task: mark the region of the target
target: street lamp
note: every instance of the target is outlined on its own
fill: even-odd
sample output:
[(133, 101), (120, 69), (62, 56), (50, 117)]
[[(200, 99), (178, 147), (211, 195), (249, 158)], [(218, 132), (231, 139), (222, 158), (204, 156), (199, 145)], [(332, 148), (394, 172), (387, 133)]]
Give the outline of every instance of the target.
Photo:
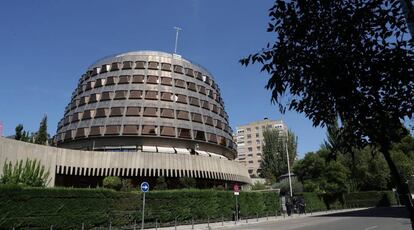
[(288, 171), (288, 176), (290, 192), (290, 197), (294, 196), (293, 195), (292, 186), (291, 176), (290, 167), (290, 162), (288, 148), (288, 131), (286, 128), (286, 146), (285, 144), (286, 148), (287, 161)]

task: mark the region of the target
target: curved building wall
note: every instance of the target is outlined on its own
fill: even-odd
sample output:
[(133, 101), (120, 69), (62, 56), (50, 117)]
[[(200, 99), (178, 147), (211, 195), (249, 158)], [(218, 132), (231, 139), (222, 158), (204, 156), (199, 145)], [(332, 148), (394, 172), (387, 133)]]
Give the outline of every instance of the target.
[(225, 160), (218, 158), (205, 157), (183, 154), (175, 154), (143, 152), (106, 152), (75, 150), (32, 144), (0, 137), (0, 175), (6, 160), (14, 162), (21, 160), (32, 159), (36, 159), (40, 161), (50, 173), (50, 187), (55, 186), (55, 176), (60, 175), (91, 176), (107, 176), (111, 175), (129, 177), (155, 177), (159, 176), (170, 177), (180, 177), (184, 176), (203, 179), (221, 180), (242, 183), (252, 183), (246, 168), (235, 161)]
[(191, 149), (220, 155), (233, 160), (236, 154), (232, 139), (232, 133), (219, 88), (210, 73), (200, 66), (176, 55), (161, 52), (147, 51), (125, 53), (105, 58), (100, 60), (91, 66), (82, 76), (72, 96), (71, 101), (66, 108), (64, 116), (58, 125), (56, 140), (59, 147), (75, 149), (93, 150), (119, 146), (130, 147), (138, 151), (142, 150), (143, 146), (169, 147)]

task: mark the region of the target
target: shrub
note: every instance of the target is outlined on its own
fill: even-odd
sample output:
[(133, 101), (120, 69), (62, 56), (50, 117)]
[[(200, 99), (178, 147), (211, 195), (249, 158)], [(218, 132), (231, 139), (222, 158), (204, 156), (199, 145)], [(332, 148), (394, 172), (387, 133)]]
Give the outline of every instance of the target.
[(4, 163), (2, 176), (0, 178), (0, 184), (10, 184), (27, 186), (32, 187), (45, 187), (49, 183), (48, 179), (49, 175), (49, 171), (46, 171), (44, 166), (40, 164), (40, 161), (34, 160), (26, 159), (23, 164), (23, 160), (17, 161), (14, 166), (10, 160), (8, 163), (7, 159)]
[(118, 191), (120, 190), (122, 186), (122, 182), (120, 178), (115, 176), (107, 176), (109, 177), (105, 177), (103, 181), (103, 187), (106, 188), (113, 189)]
[(179, 181), (182, 188), (195, 188), (196, 186), (196, 180), (194, 178), (186, 177), (181, 177), (180, 179), (179, 177)]
[(162, 177), (158, 177), (156, 181), (156, 185), (154, 186), (154, 190), (166, 190), (168, 187), (168, 185), (165, 179), (165, 177), (161, 176)]
[(265, 184), (258, 181), (257, 181), (252, 185), (251, 189), (254, 190), (262, 190), (266, 189), (266, 188)]

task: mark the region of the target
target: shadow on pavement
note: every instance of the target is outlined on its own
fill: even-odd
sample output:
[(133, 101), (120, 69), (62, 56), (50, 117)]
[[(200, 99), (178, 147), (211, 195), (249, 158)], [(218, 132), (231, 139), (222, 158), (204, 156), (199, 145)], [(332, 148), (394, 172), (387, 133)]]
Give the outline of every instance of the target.
[(408, 213), (405, 208), (406, 207), (379, 207), (377, 208), (371, 208), (362, 210), (352, 211), (337, 213), (319, 215), (316, 217), (379, 217), (400, 218), (409, 218)]

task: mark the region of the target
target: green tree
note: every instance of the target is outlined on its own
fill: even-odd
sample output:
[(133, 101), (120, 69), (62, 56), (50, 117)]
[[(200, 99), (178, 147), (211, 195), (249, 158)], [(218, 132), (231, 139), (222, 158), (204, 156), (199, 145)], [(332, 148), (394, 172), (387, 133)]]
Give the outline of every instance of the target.
[(293, 168), (293, 172), (294, 172), (298, 179), (298, 180), (303, 182), (307, 180), (310, 180), (318, 178), (321, 176), (324, 170), (325, 166), (325, 159), (321, 157), (321, 154), (310, 152), (306, 154), (305, 154), (304, 158), (296, 162)]
[(289, 153), (289, 158), (290, 166), (292, 167), (297, 155), (297, 140), (293, 132), (291, 131), (288, 132), (288, 138), (286, 138), (286, 135), (281, 134), (280, 130), (276, 129), (266, 129), (263, 133), (264, 144), (262, 150), (262, 160), (260, 166), (261, 170), (260, 172), (260, 176), (274, 181), (280, 176), (288, 172), (287, 158), (286, 149), (286, 142), (287, 144), (287, 149)]
[(20, 124), (16, 126), (15, 131), (15, 139), (18, 140), (22, 140), (23, 134), (23, 126), (24, 125)]
[(106, 188), (113, 189), (119, 191), (122, 187), (122, 182), (121, 178), (120, 178), (116, 176), (108, 176), (103, 179), (103, 187)]
[(47, 125), (47, 115), (45, 115), (40, 123), (39, 129), (35, 138), (35, 143), (38, 144), (46, 145), (48, 140)]
[(5, 184), (20, 185), (32, 187), (45, 187), (49, 182), (48, 177), (49, 179), (49, 170), (46, 171), (45, 166), (41, 165), (40, 161), (27, 159), (24, 161), (22, 160), (18, 161), (13, 165), (11, 161), (5, 161), (3, 167), (3, 172), (0, 178), (0, 184)]
[(414, 209), (408, 187), (391, 157), (392, 142), (398, 142), (406, 134), (400, 121), (406, 118), (411, 119), (413, 115), (414, 99), (414, 68), (414, 59), (413, 44), (407, 34), (407, 25), (398, 0), (368, 1), (277, 0), (269, 12), (270, 20), (268, 31), (275, 34), (276, 41), (260, 51), (241, 60), (241, 64), (258, 63), (262, 64), (262, 70), (271, 74), (266, 88), (272, 91), (272, 100), (278, 104), (283, 113), (287, 104), (289, 109), (305, 114), (315, 126), (331, 124), (338, 118), (341, 124), (341, 135), (352, 146), (362, 147), (367, 144), (377, 146), (387, 162), (393, 181), (397, 187), (402, 203), (406, 205), (414, 230)]

